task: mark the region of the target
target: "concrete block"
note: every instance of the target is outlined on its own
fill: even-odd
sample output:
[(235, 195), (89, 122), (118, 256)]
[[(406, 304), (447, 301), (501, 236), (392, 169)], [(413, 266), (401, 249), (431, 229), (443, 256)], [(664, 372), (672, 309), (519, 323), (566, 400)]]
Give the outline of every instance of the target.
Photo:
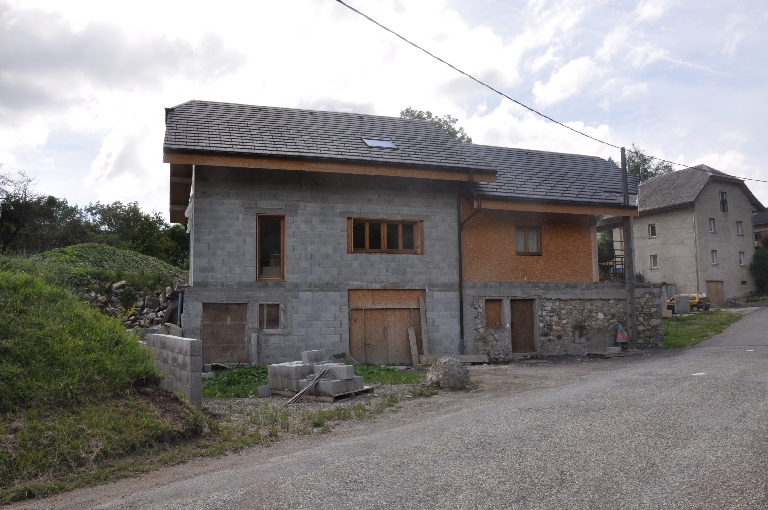
[(270, 385), (264, 385), (258, 387), (258, 393), (259, 397), (267, 397), (271, 396), (271, 389)]
[[(327, 354), (325, 349), (318, 349), (320, 350), (304, 351), (301, 354), (302, 361), (304, 364), (308, 364), (327, 360)], [(308, 326), (312, 326), (311, 322)], [(296, 322), (301, 322), (300, 320)]]

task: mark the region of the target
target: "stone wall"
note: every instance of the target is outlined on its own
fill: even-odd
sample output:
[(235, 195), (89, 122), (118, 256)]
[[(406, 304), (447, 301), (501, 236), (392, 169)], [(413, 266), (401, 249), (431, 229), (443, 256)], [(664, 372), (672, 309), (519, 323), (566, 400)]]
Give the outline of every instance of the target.
[[(622, 284), (488, 283), (473, 283), (465, 285), (465, 318), (468, 354), (488, 354), (490, 361), (505, 361), (515, 357), (511, 351), (509, 305), (510, 299), (533, 299), (536, 313), (535, 331), (537, 354), (546, 355), (583, 354), (590, 351), (603, 351), (609, 346), (615, 345), (618, 325), (627, 328), (625, 291)], [(636, 287), (636, 303), (638, 330), (637, 348), (653, 347), (663, 343), (663, 332), (661, 326), (661, 286), (644, 284)], [(485, 299), (502, 299), (502, 327), (485, 327)]]
[(202, 402), (202, 342), (199, 340), (168, 335), (149, 333), (146, 338), (146, 344), (154, 352), (154, 364), (158, 371), (167, 374), (160, 385), (167, 390), (186, 395), (190, 403), (200, 409)]

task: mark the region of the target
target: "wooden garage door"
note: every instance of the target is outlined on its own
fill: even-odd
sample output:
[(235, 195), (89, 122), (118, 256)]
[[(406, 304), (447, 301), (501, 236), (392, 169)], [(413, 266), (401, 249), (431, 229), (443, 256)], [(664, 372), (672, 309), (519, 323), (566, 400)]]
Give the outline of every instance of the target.
[(510, 316), (511, 320), (511, 341), (513, 353), (530, 353), (536, 351), (535, 342), (535, 313), (534, 300), (516, 300), (512, 299), (510, 303), (511, 312)]
[(417, 353), (422, 354), (421, 314), (418, 299), (426, 294), (424, 290), (349, 290), (350, 318), (350, 355), (359, 362), (380, 365), (412, 365), (412, 354), (409, 333), (411, 327), (415, 336)]
[(246, 338), (247, 318), (247, 303), (203, 303), (202, 338), (202, 363), (250, 363)]
[(724, 306), (724, 281), (706, 281), (707, 294), (710, 300), (710, 303), (719, 306)]

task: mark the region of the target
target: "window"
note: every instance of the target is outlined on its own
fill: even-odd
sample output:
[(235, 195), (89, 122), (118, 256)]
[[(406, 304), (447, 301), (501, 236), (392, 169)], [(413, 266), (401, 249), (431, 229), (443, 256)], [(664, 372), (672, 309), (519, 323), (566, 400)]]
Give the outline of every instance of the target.
[(540, 227), (534, 227), (516, 226), (515, 234), (516, 250), (517, 255), (541, 255), (541, 231)]
[(747, 285), (747, 281), (741, 281), (741, 285)]
[(717, 265), (717, 250), (711, 250), (711, 262), (713, 265)]
[(272, 215), (257, 215), (257, 280), (282, 280), (285, 276), (284, 271), (285, 217)]
[(744, 235), (743, 226), (743, 222), (741, 221), (737, 221), (736, 224), (737, 231), (737, 235)]
[(709, 232), (714, 233), (716, 232), (715, 225), (715, 219), (713, 218), (709, 218)]
[(422, 254), (422, 222), (409, 220), (393, 220), (348, 218), (348, 253), (389, 253)]
[(368, 147), (377, 148), (382, 148), (397, 149), (393, 142), (387, 139), (362, 138), (362, 139)]
[(487, 327), (501, 327), (502, 323), (501, 314), (501, 308), (502, 300), (498, 299), (487, 299), (485, 302), (485, 319)]
[(259, 329), (280, 329), (280, 304), (273, 304), (259, 303)]
[(739, 252), (739, 264), (742, 266), (746, 265), (745, 264), (745, 252)]
[(721, 212), (728, 212), (727, 193), (723, 191), (719, 192), (720, 198), (720, 208)]
[(656, 254), (652, 254), (654, 255), (650, 255), (650, 268), (653, 269), (658, 269), (658, 259)]
[(649, 224), (648, 227), (648, 232), (649, 238), (655, 238), (657, 237), (656, 232), (656, 228), (655, 224)]

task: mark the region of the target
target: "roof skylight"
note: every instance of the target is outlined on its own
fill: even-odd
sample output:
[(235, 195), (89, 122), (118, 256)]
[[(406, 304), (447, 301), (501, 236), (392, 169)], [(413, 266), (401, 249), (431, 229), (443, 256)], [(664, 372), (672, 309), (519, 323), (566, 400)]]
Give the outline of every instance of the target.
[(387, 139), (381, 139), (367, 138), (363, 137), (362, 139), (368, 147), (377, 148), (382, 148), (395, 149), (397, 148), (393, 142)]

